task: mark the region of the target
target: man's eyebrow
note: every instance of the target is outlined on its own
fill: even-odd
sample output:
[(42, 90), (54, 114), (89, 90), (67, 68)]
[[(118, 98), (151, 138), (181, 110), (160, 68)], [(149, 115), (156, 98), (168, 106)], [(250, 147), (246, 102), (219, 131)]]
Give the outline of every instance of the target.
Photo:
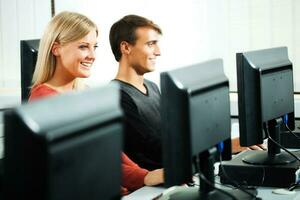
[(146, 43), (157, 43), (159, 41), (157, 40), (151, 40)]

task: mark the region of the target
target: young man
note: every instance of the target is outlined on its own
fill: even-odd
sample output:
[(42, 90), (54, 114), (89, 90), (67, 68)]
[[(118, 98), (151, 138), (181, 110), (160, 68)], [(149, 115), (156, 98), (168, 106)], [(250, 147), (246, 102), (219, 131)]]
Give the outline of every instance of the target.
[[(144, 79), (144, 74), (154, 70), (156, 58), (160, 55), (159, 40), (162, 33), (160, 28), (150, 20), (140, 16), (134, 15), (128, 15), (113, 24), (110, 31), (110, 40), (111, 48), (117, 62), (119, 62), (119, 68), (114, 81), (119, 83), (121, 87), (121, 105), (125, 114), (125, 152), (128, 156), (142, 167), (151, 170), (162, 167), (161, 131), (160, 100), (160, 93), (156, 84), (148, 80)], [(246, 149), (240, 147), (238, 138), (232, 141), (234, 152)], [(262, 149), (264, 146), (253, 146), (252, 149)]]
[(110, 42), (112, 50), (116, 60), (119, 64), (118, 72), (114, 81), (120, 82), (121, 90), (121, 105), (124, 111), (125, 117), (125, 151), (129, 157), (142, 167), (150, 170), (162, 167), (161, 142), (161, 136), (160, 97), (160, 93), (156, 84), (148, 80), (144, 79), (144, 74), (153, 71), (155, 68), (156, 57), (160, 56), (160, 49), (158, 43), (162, 32), (160, 28), (151, 21), (143, 17), (135, 15), (127, 15), (112, 25), (110, 32)]

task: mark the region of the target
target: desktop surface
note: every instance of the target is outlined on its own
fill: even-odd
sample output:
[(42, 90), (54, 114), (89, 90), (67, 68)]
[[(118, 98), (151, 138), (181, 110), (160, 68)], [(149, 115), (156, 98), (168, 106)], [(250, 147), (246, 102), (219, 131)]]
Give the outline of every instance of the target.
[[(168, 188), (153, 186), (145, 186), (128, 195), (123, 197), (122, 200), (141, 200), (139, 199), (148, 200), (162, 200), (162, 199), (167, 197), (171, 192), (172, 194), (172, 189)], [(259, 197), (265, 200), (300, 200), (300, 189), (299, 187), (294, 189), (294, 192), (290, 192), (290, 194), (282, 194), (274, 193), (280, 189), (286, 189), (286, 188), (264, 187), (257, 187), (257, 197)], [(229, 188), (220, 184), (220, 177), (216, 175), (215, 183), (216, 181), (216, 186), (222, 188)], [(215, 163), (215, 174), (218, 174), (219, 168), (219, 162)], [(199, 184), (198, 176), (194, 176), (193, 181), (194, 179), (195, 185)], [(187, 186), (182, 186), (185, 187)], [(156, 198), (159, 197), (161, 198)]]
[[(128, 195), (123, 197), (122, 200), (141, 200), (139, 199), (148, 200), (159, 200), (158, 195), (162, 199), (167, 197), (169, 193), (165, 193), (162, 197), (161, 194), (166, 191), (167, 191), (167, 189), (162, 187), (156, 187), (144, 186), (144, 187)], [(300, 189), (296, 189), (290, 194), (279, 194), (273, 193), (279, 188), (265, 187), (258, 187), (257, 190), (258, 194), (257, 197), (259, 197), (263, 199), (264, 200), (300, 200)], [(222, 188), (226, 188), (225, 186), (221, 186)]]
[(166, 189), (167, 188), (161, 187), (149, 186), (145, 186), (135, 191), (128, 195), (122, 197), (122, 200), (142, 200), (140, 199), (147, 200), (151, 200), (156, 197), (163, 193)]
[[(256, 155), (263, 152), (259, 150), (247, 150), (249, 151), (244, 151), (235, 156), (232, 160), (228, 161), (223, 161), (222, 164), (223, 167), (220, 167), (220, 171), (219, 175), (221, 176), (221, 182), (226, 184), (231, 182), (227, 180), (227, 175), (232, 179), (240, 183), (244, 183), (246, 180), (248, 185), (255, 186), (280, 187), (287, 187), (294, 183), (299, 181), (300, 175), (299, 162), (297, 161), (291, 163), (280, 165), (260, 165), (248, 164), (243, 161), (244, 158), (249, 155)], [(294, 151), (293, 153), (298, 157), (300, 157), (300, 151)], [(223, 168), (226, 173), (225, 175), (222, 170)]]

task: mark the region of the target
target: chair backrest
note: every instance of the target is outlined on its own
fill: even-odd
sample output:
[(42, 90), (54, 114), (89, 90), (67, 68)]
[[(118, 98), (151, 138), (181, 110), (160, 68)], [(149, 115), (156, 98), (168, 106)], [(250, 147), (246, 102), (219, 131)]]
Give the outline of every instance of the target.
[(20, 47), (21, 53), (20, 51), (21, 59), (21, 97), (22, 103), (28, 101), (29, 96), (30, 92), (30, 88), (35, 67), (37, 59), (39, 43), (40, 42), (39, 38), (34, 40), (21, 40), (20, 43)]

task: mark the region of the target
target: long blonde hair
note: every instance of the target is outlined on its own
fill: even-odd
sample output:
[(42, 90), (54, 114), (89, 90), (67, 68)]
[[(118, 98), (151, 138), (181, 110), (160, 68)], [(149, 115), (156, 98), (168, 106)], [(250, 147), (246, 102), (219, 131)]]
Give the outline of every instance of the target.
[[(53, 77), (56, 67), (56, 61), (55, 57), (52, 53), (52, 47), (55, 41), (59, 43), (59, 44), (64, 45), (82, 38), (87, 35), (90, 31), (95, 30), (98, 36), (98, 29), (95, 23), (85, 16), (81, 14), (74, 12), (70, 12), (64, 11), (54, 16), (47, 26), (42, 38), (40, 42), (38, 56), (32, 82), (33, 83), (33, 87), (39, 84), (45, 83)], [(81, 89), (82, 85), (79, 80), (79, 78), (77, 78), (74, 85), (74, 89)]]

